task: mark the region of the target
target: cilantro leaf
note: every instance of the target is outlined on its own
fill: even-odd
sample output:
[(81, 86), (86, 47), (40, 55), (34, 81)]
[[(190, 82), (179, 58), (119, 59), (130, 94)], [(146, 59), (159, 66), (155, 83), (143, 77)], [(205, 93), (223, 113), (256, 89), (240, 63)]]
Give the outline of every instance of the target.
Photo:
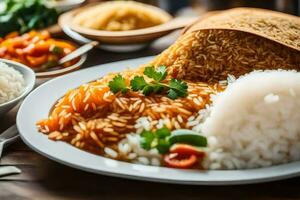
[(169, 85), (168, 97), (172, 99), (176, 99), (178, 97), (186, 97), (188, 93), (187, 92), (188, 87), (186, 83), (180, 80), (174, 79), (174, 78), (170, 80)]
[(137, 91), (142, 90), (142, 91), (144, 95), (148, 95), (152, 93), (159, 93), (163, 91), (164, 90), (164, 86), (158, 83), (147, 83), (144, 78), (143, 76), (136, 76), (130, 81), (131, 88), (133, 91)]
[(155, 93), (161, 93), (165, 88), (165, 86), (158, 83), (156, 84), (154, 84), (153, 91)]
[(151, 85), (146, 85), (143, 89), (142, 91), (145, 96), (149, 95), (150, 94), (154, 91), (154, 87)]
[(145, 80), (143, 76), (136, 76), (131, 80), (130, 84), (133, 91), (143, 90), (148, 83)]
[(154, 139), (155, 139), (154, 134), (150, 131), (143, 130), (143, 132), (141, 134), (141, 139), (140, 144), (142, 148), (146, 150), (150, 150), (152, 147), (151, 145)]
[(175, 90), (171, 89), (168, 90), (168, 95), (167, 95), (169, 98), (174, 100), (174, 99), (178, 98), (178, 95)]
[(114, 77), (112, 81), (110, 81), (108, 85), (109, 85), (110, 90), (114, 93), (117, 93), (121, 91), (124, 95), (128, 90), (128, 89), (126, 85), (125, 79), (120, 75), (118, 75)]
[(150, 78), (154, 79), (155, 81), (159, 82), (165, 79), (167, 75), (167, 70), (165, 66), (160, 66), (155, 69), (155, 67), (153, 66), (149, 66), (151, 67), (146, 67), (144, 71), (144, 75), (145, 75)]
[[(146, 81), (144, 76), (135, 76), (130, 82), (130, 86), (133, 91), (141, 91), (145, 96), (149, 95), (153, 93), (157, 94), (158, 93), (167, 92), (167, 96), (171, 99), (175, 99), (179, 97), (186, 97), (188, 93), (187, 92), (188, 85), (184, 82), (173, 78), (167, 83), (163, 82), (167, 76), (167, 68), (164, 66), (160, 66), (156, 68), (153, 66), (149, 66), (151, 67), (146, 67), (144, 71), (144, 75), (153, 80), (151, 81)], [(113, 80), (109, 82), (109, 87), (113, 93), (121, 92), (125, 94), (128, 90), (125, 80), (121, 75), (118, 75), (113, 78)]]

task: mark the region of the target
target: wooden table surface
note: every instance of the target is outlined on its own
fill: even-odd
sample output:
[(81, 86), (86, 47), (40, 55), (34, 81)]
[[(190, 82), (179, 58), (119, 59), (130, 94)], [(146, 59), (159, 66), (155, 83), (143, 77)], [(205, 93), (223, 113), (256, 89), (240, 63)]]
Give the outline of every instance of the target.
[[(77, 200), (82, 199), (86, 200), (95, 199), (117, 200), (122, 199), (164, 199), (168, 200), (185, 199), (267, 199), (300, 199), (300, 178), (296, 178), (277, 182), (257, 184), (237, 186), (194, 186), (176, 185), (137, 181), (110, 177), (101, 175), (93, 174), (68, 167), (55, 162), (40, 155), (30, 149), (20, 140), (5, 149), (0, 165), (14, 165), (18, 167), (22, 170), (22, 174), (9, 176), (0, 178), (0, 200), (25, 200), (29, 199), (44, 200), (73, 199)], [(87, 67), (103, 63), (158, 54), (164, 49), (175, 39), (176, 35), (172, 35), (160, 40), (148, 48), (139, 52), (129, 53), (111, 53), (99, 50), (93, 50), (89, 55), (88, 60), (84, 66)], [(7, 128), (15, 122), (16, 108), (4, 116), (0, 118), (0, 132)]]

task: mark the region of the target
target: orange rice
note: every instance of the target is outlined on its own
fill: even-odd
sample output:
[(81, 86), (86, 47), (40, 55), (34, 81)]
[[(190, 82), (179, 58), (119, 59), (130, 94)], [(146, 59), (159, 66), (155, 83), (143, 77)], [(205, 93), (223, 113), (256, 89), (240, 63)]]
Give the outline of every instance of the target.
[[(152, 124), (158, 123), (158, 120), (163, 119), (166, 125), (170, 130), (182, 128), (189, 128), (187, 124), (188, 118), (196, 114), (200, 110), (204, 108), (206, 104), (210, 103), (210, 95), (222, 90), (222, 86), (217, 84), (213, 85), (209, 85), (205, 83), (195, 83), (187, 82), (188, 86), (188, 97), (173, 100), (168, 98), (164, 95), (155, 95), (145, 96), (139, 92), (129, 92), (126, 94), (113, 94), (107, 86), (113, 75), (108, 75), (101, 79), (81, 86), (73, 90), (68, 91), (55, 105), (48, 118), (37, 123), (38, 129), (43, 133), (48, 134), (49, 139), (65, 141), (79, 148), (98, 154), (103, 155), (105, 146), (117, 151), (117, 145), (127, 134), (136, 132), (135, 123), (141, 117), (147, 117), (151, 119)], [(129, 80), (139, 72), (123, 72), (123, 76), (129, 84)]]

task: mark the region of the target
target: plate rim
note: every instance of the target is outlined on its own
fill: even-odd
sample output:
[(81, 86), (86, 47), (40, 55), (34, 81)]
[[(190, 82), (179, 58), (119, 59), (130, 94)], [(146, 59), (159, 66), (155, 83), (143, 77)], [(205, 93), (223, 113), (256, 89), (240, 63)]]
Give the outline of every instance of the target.
[[(146, 61), (151, 60), (153, 56), (149, 57), (145, 57), (120, 61), (98, 65), (84, 69), (59, 77), (53, 79), (45, 83), (38, 87), (26, 97), (19, 109), (17, 116), (17, 125), (22, 141), (32, 149), (42, 155), (56, 162), (78, 169), (94, 173), (116, 177), (155, 182), (160, 182), (177, 184), (200, 185), (236, 185), (258, 183), (278, 180), (295, 177), (300, 175), (300, 161), (264, 168), (241, 170), (208, 170), (203, 173), (198, 170), (181, 170), (162, 167), (149, 166), (129, 163), (110, 159), (83, 151), (63, 142), (55, 142), (48, 139), (45, 135), (40, 133), (38, 137), (45, 138), (46, 143), (50, 146), (60, 147), (63, 146), (65, 153), (76, 153), (84, 158), (90, 159), (91, 163), (74, 163), (75, 158), (63, 158), (55, 153), (51, 152), (46, 148), (38, 148), (39, 144), (34, 144), (29, 140), (30, 134), (34, 134), (38, 135), (34, 124), (24, 126), (23, 119), (29, 115), (25, 114), (23, 110), (28, 107), (28, 103), (36, 98), (33, 96), (60, 82), (67, 79), (98, 70), (104, 69), (109, 66), (120, 66), (128, 64), (130, 65), (136, 62), (144, 63)], [(92, 166), (93, 162), (98, 163), (109, 163), (118, 165), (114, 168), (110, 168), (106, 166)], [(34, 127), (35, 133), (26, 134), (24, 127), (30, 127)], [(210, 179), (212, 176), (221, 175), (226, 175), (226, 176)], [(204, 178), (209, 178), (207, 179), (195, 179), (194, 176)], [(105, 71), (120, 71), (112, 67), (113, 69)], [(62, 88), (66, 87), (66, 90), (71, 89), (64, 85), (63, 84)], [(187, 175), (189, 179), (182, 178)], [(228, 174), (233, 176), (228, 179)], [(172, 176), (165, 177), (169, 174)], [(251, 176), (247, 176), (248, 172)], [(179, 179), (178, 176), (182, 177)]]

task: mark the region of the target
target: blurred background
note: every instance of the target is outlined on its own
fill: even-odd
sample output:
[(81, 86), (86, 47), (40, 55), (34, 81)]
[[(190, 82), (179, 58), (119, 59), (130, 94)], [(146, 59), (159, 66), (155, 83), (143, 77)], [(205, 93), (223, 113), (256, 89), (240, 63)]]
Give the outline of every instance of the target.
[[(200, 15), (208, 11), (220, 10), (232, 8), (237, 7), (251, 7), (264, 8), (283, 12), (300, 16), (300, 0), (136, 0), (138, 1), (158, 6), (169, 12), (173, 14), (181, 14), (183, 13), (187, 15)], [(87, 0), (90, 2), (99, 2), (99, 0)]]
[[(86, 8), (76, 9), (92, 3), (91, 7), (95, 7), (94, 3), (107, 1), (109, 0), (0, 0), (0, 58), (17, 61), (29, 66), (36, 71), (37, 76), (44, 78), (61, 75), (67, 67), (70, 71), (80, 67), (87, 60), (86, 66), (97, 65), (99, 62), (97, 54), (102, 55), (101, 59), (102, 63), (131, 58), (157, 54), (159, 53), (175, 42), (182, 32), (179, 30), (195, 21), (195, 20), (219, 11), (237, 7), (252, 7), (268, 9), (287, 13), (300, 16), (300, 0), (135, 0), (142, 3), (149, 4), (161, 8), (160, 13), (164, 13), (171, 20), (162, 22), (160, 27), (156, 27), (153, 31), (145, 29), (137, 33), (133, 37), (125, 31), (117, 30), (116, 27), (128, 28), (124, 30), (134, 30), (146, 28), (147, 27), (139, 27), (136, 19), (128, 14), (125, 8), (115, 20), (111, 13), (120, 11), (121, 9), (102, 10), (99, 12), (97, 6), (95, 13)], [(84, 45), (89, 46), (82, 49), (94, 50), (90, 52), (91, 56), (87, 59), (87, 51), (81, 51), (82, 56), (69, 62), (62, 64), (60, 59)], [(84, 13), (86, 25), (78, 28), (73, 20), (78, 13)], [(117, 38), (113, 33), (104, 33), (100, 31), (91, 31), (91, 29), (112, 31), (106, 27), (107, 23), (114, 27), (114, 31), (119, 31)], [(92, 13), (92, 16), (106, 15), (100, 23), (85, 12)], [(112, 57), (105, 51), (119, 53), (117, 57)], [(148, 24), (149, 19), (139, 23)], [(140, 52), (140, 56), (129, 52), (134, 52)], [(139, 10), (134, 10), (132, 15), (137, 14)], [(103, 27), (99, 27), (101, 23)]]

